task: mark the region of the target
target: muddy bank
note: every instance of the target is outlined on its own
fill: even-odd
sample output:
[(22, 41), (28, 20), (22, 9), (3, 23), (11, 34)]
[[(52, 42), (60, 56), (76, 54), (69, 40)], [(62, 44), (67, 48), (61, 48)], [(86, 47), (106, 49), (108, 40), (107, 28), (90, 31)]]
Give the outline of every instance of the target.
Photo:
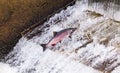
[(49, 15), (55, 11), (63, 7), (72, 1), (74, 0), (9, 0), (11, 1), (7, 0), (0, 0), (0, 59), (1, 59), (8, 54), (8, 51), (9, 53), (21, 37), (21, 34), (20, 33), (35, 23), (41, 20), (45, 17)]

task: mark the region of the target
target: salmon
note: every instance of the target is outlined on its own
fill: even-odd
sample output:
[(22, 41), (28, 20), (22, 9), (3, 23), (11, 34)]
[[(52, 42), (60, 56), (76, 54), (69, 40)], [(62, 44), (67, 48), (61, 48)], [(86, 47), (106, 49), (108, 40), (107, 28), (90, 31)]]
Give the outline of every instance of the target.
[(72, 33), (78, 28), (68, 28), (63, 30), (62, 30), (58, 32), (54, 32), (54, 37), (46, 44), (41, 44), (42, 48), (43, 46), (43, 51), (47, 50), (45, 49), (50, 47), (53, 46), (54, 46), (61, 41), (66, 38), (69, 37), (71, 38)]

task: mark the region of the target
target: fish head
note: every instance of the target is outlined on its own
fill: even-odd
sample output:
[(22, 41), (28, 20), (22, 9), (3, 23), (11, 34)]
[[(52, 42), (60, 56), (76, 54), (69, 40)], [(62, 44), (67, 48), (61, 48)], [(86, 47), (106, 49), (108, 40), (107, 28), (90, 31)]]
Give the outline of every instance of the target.
[(68, 32), (71, 34), (78, 28), (69, 28)]

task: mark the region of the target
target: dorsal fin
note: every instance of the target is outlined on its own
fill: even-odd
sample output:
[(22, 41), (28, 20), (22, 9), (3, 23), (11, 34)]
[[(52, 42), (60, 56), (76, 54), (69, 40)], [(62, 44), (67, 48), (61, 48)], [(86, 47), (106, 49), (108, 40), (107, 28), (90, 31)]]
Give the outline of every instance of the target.
[(54, 36), (59, 32), (55, 32), (54, 30), (53, 35)]

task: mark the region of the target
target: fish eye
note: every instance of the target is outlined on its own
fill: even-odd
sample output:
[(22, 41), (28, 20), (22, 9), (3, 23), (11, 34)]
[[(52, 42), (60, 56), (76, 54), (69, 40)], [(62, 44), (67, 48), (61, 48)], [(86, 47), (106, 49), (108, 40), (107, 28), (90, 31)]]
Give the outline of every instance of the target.
[(73, 31), (72, 29), (71, 32)]
[(72, 33), (74, 31), (70, 30), (69, 33)]

